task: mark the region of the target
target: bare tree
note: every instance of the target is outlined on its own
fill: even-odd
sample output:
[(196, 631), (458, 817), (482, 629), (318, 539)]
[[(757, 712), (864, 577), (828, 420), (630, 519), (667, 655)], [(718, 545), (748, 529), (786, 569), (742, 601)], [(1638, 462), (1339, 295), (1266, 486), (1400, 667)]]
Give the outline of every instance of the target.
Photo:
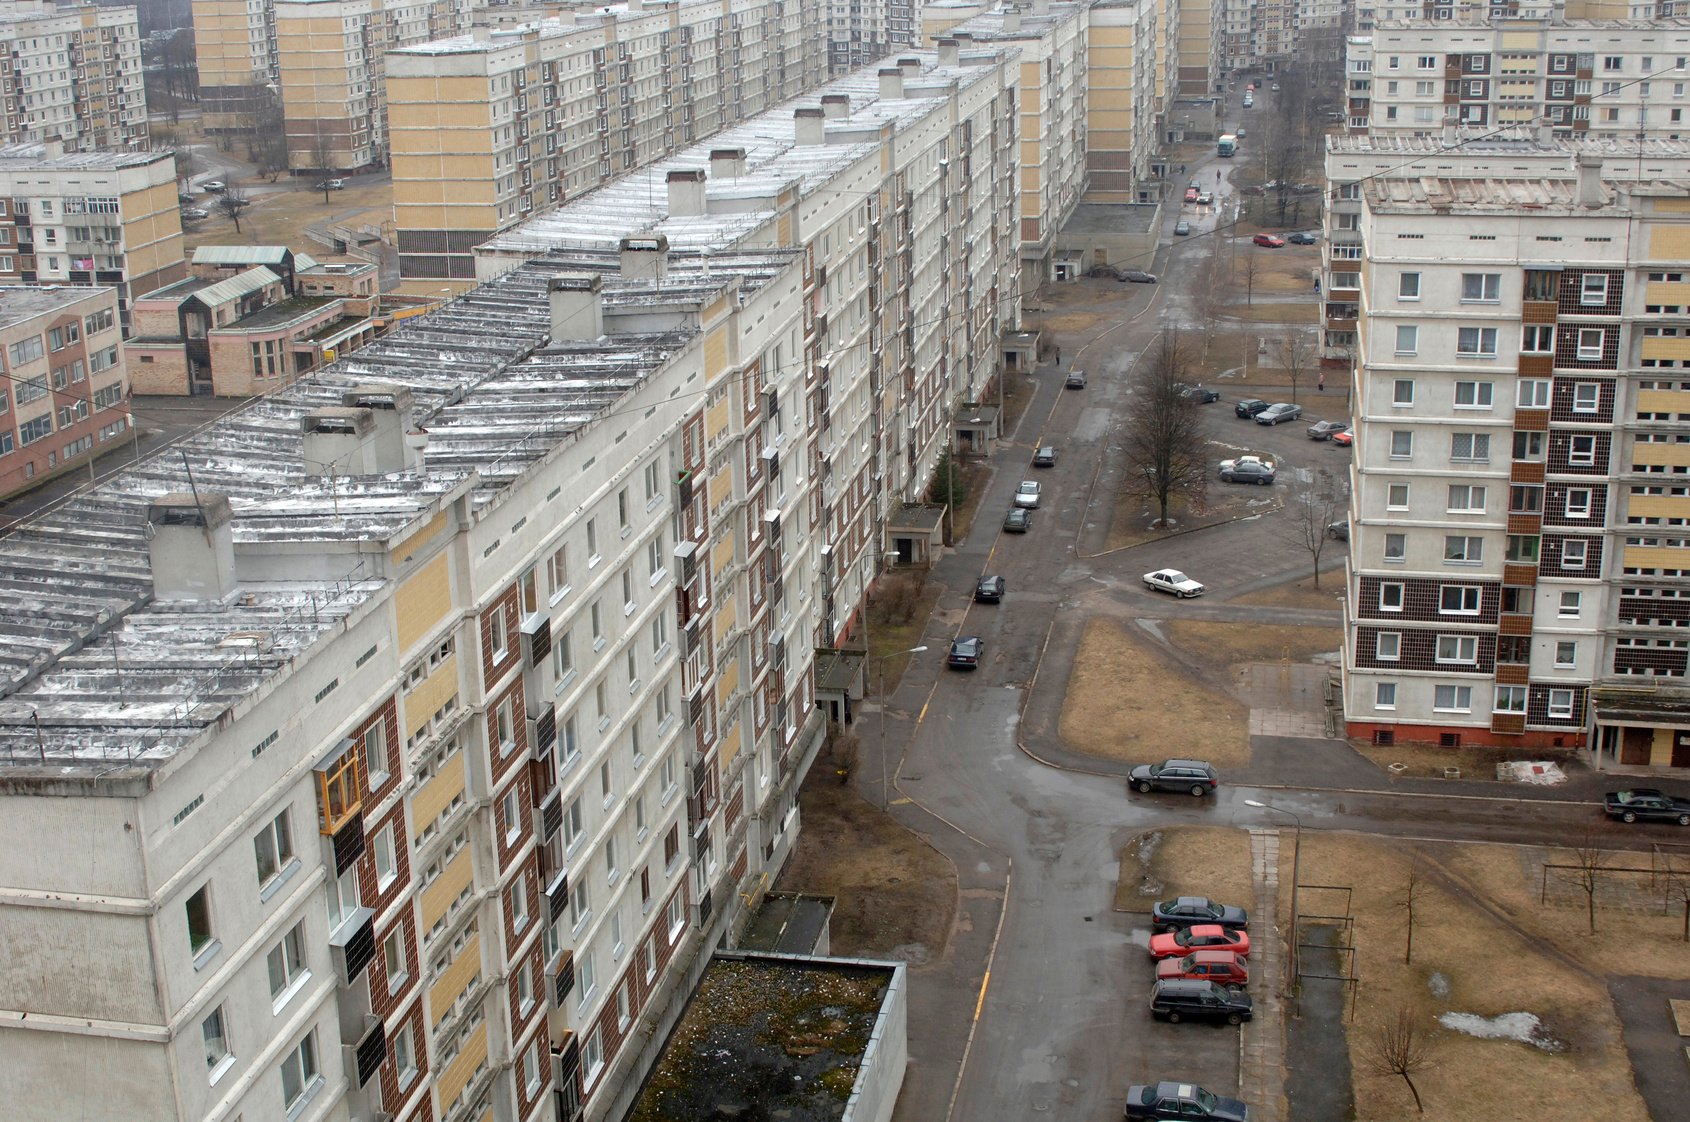
[(1336, 486), (1330, 473), (1322, 469), (1311, 487), (1297, 495), (1287, 505), (1288, 518), (1283, 524), (1282, 536), (1291, 543), (1311, 556), (1314, 588), (1319, 589), (1320, 557), (1331, 538), (1329, 528), (1348, 508), (1347, 496)]
[(1145, 357), (1148, 365), (1139, 377), (1137, 407), (1128, 423), (1126, 435), (1128, 478), (1159, 506), (1160, 526), (1168, 528), (1170, 503), (1175, 494), (1201, 492), (1207, 477), (1201, 426), (1194, 400), (1181, 394), (1186, 365), (1177, 330), (1168, 327)]
[(1424, 1114), (1424, 1107), (1412, 1077), (1430, 1067), (1427, 1042), (1408, 1008), (1399, 1008), (1393, 1019), (1385, 1021), (1368, 1032), (1364, 1045), (1363, 1057), (1366, 1064), (1374, 1073), (1385, 1076), (1401, 1076), (1413, 1096), (1418, 1113)]
[(1602, 846), (1600, 836), (1594, 829), (1587, 827), (1579, 833), (1571, 848), (1574, 859), (1573, 879), (1575, 883), (1586, 896), (1588, 929), (1593, 936), (1596, 932), (1594, 896), (1601, 881), (1607, 852)]
[(1411, 964), (1416, 906), (1431, 887), (1426, 878), (1426, 869), (1422, 856), (1416, 853), (1404, 873), (1400, 887), (1397, 905), (1405, 911), (1405, 965)]
[(1248, 252), (1244, 255), (1240, 268), (1240, 274), (1246, 285), (1247, 308), (1253, 308), (1253, 290), (1255, 281), (1261, 269), (1258, 253)]
[(1202, 360), (1205, 368), (1209, 366), (1211, 344), (1225, 308), (1229, 277), (1227, 269), (1218, 252), (1221, 239), (1215, 238), (1210, 240), (1215, 250), (1199, 264), (1196, 272), (1194, 293), (1195, 308), (1202, 331)]
[(1297, 402), (1301, 378), (1312, 372), (1318, 363), (1318, 357), (1313, 344), (1308, 335), (1292, 326), (1288, 326), (1276, 345), (1276, 356), (1282, 370), (1289, 381), (1292, 390), (1291, 401)]
[(251, 201), (240, 187), (230, 183), (219, 197), (216, 204), (219, 210), (232, 220), (238, 233), (241, 229), (240, 222), (241, 212), (251, 205)]

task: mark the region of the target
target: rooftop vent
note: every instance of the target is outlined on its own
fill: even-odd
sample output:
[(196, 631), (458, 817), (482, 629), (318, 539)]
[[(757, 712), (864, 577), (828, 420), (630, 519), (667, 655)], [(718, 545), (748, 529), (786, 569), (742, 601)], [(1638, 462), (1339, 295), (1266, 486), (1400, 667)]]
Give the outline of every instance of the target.
[[(603, 336), (602, 277), (597, 274), (570, 274), (555, 276), (549, 285), (552, 343), (595, 340)], [(624, 256), (627, 252), (625, 239)]]
[(736, 178), (747, 173), (747, 156), (744, 148), (722, 148), (710, 150), (710, 177), (715, 179)]
[(897, 65), (903, 72), (906, 77), (916, 77), (920, 75), (921, 65), (919, 58), (906, 57), (898, 59)]
[(850, 110), (850, 99), (848, 94), (824, 94), (821, 100), (824, 117), (830, 119), (840, 119), (849, 116)]
[(695, 169), (672, 170), (667, 173), (668, 210), (671, 217), (699, 216), (707, 213), (706, 188), (706, 176), (704, 171)]
[(1598, 153), (1580, 153), (1577, 158), (1577, 201), (1580, 206), (1590, 209), (1602, 207), (1606, 201), (1601, 182), (1603, 159)]
[(819, 146), (825, 144), (825, 127), (823, 110), (818, 107), (799, 107), (794, 110), (794, 124), (795, 144), (802, 146)]
[(937, 41), (938, 62), (941, 67), (954, 67), (960, 64), (960, 44), (956, 38), (942, 38)]
[(896, 67), (891, 68), (882, 68), (878, 70), (880, 98), (888, 100), (896, 100), (904, 98), (904, 71)]
[(403, 386), (361, 385), (343, 393), (340, 406), (314, 409), (302, 417), (304, 471), (313, 476), (351, 476), (384, 475), (413, 469), (421, 465), (420, 449), (405, 441), (412, 405), (411, 391)]
[(653, 280), (660, 282), (666, 278), (669, 244), (667, 237), (661, 234), (648, 237), (624, 237), (619, 244), (620, 275), (624, 279)]
[(1002, 21), (1002, 31), (1007, 34), (1015, 34), (1021, 31), (1021, 13), (1019, 7), (1007, 5), (1003, 8)]
[(232, 526), (232, 510), (226, 496), (218, 493), (195, 494), (178, 492), (163, 495), (149, 504), (147, 514), (147, 540), (156, 600), (166, 602), (215, 602), (227, 600), (236, 589)]

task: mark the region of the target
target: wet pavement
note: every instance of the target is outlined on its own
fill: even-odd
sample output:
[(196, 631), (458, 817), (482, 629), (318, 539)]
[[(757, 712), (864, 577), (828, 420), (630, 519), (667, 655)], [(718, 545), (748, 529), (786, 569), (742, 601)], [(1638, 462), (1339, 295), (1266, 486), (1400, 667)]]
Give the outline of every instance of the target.
[(1290, 1059), (1286, 1079), (1286, 1096), (1291, 1117), (1300, 1122), (1346, 1122), (1354, 1116), (1354, 1097), (1347, 1037), (1347, 1018), (1350, 1005), (1350, 984), (1341, 980), (1349, 974), (1348, 956), (1335, 949), (1340, 933), (1330, 925), (1307, 925), (1300, 934), (1302, 986), (1296, 1003), (1297, 1015), (1285, 1022)]

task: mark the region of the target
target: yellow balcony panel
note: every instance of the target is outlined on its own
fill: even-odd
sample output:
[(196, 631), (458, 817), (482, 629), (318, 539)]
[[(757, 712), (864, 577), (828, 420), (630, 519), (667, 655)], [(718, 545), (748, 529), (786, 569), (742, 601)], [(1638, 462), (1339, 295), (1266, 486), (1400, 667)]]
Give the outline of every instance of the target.
[(451, 905), (471, 882), (473, 877), (473, 867), (470, 855), (470, 850), (467, 846), (452, 860), (441, 874), (423, 893), (421, 904), (421, 927), (424, 932), (430, 930), (436, 922), (444, 916)]
[(436, 1086), (440, 1104), (449, 1104), (456, 1100), (474, 1072), (485, 1062), (488, 1053), (487, 1034), (487, 1024), (483, 1022), (453, 1061), (440, 1073)]
[(1674, 518), (1690, 518), (1690, 498), (1660, 495), (1637, 495), (1627, 497), (1626, 514), (1633, 517)]
[(1637, 408), (1638, 413), (1672, 413), (1679, 414), (1690, 413), (1690, 391), (1658, 390), (1643, 390), (1638, 393)]
[(431, 1026), (438, 1024), (446, 1011), (451, 1007), (476, 975), (481, 965), (479, 938), (478, 934), (468, 942), (458, 956), (429, 990)]
[(434, 822), (446, 806), (465, 789), (465, 764), (463, 750), (452, 755), (441, 768), (411, 799), (412, 820), (419, 830)]
[(1634, 464), (1645, 465), (1662, 465), (1673, 466), (1690, 465), (1690, 445), (1647, 443), (1636, 443), (1633, 449), (1631, 459)]

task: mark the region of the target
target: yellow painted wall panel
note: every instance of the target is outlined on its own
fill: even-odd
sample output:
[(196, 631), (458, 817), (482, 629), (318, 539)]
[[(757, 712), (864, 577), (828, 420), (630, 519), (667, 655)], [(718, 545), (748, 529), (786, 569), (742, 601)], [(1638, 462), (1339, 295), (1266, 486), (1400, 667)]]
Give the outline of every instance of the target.
[(460, 954), (439, 978), (429, 991), (431, 1026), (438, 1025), (443, 1016), (476, 975), (481, 965), (478, 934), (467, 943)]
[(1646, 359), (1690, 359), (1690, 338), (1679, 337), (1675, 338), (1644, 337), (1641, 344), (1641, 358)]
[(404, 698), (407, 737), (414, 735), (459, 689), (455, 654), (445, 659), (428, 677)]
[(1659, 547), (1626, 547), (1623, 551), (1623, 566), (1630, 568), (1671, 569), (1690, 569), (1690, 549)]
[(1690, 199), (1682, 198), (1656, 198), (1652, 204), (1652, 208), (1655, 212), (1680, 214), (1685, 213), (1690, 213)]
[(1658, 390), (1643, 390), (1638, 393), (1637, 412), (1642, 413), (1690, 413), (1690, 391)]
[(419, 830), (433, 823), (447, 804), (465, 789), (465, 766), (463, 750), (454, 753), (441, 768), (412, 798), (412, 821)]
[(440, 1103), (449, 1104), (456, 1100), (474, 1072), (485, 1062), (488, 1053), (487, 1034), (487, 1024), (483, 1022), (455, 1059), (441, 1072), (436, 1085)]
[(730, 597), (720, 597), (718, 601), (717, 609), (713, 619), (713, 630), (716, 642), (720, 643), (723, 639), (733, 631), (737, 624), (737, 609), (735, 600)]
[(720, 472), (710, 479), (710, 505), (712, 509), (716, 508), (726, 501), (732, 491), (733, 485), (733, 472), (731, 467), (724, 467)]
[(717, 701), (718, 707), (725, 706), (739, 686), (740, 669), (738, 659), (736, 658), (723, 663), (718, 677), (717, 694)]
[(1678, 282), (1647, 282), (1645, 292), (1645, 304), (1690, 305), (1690, 283)]
[(426, 932), (445, 914), (450, 906), (471, 882), (473, 875), (473, 867), (470, 857), (470, 848), (466, 846), (448, 865), (438, 878), (423, 892), (421, 903), (422, 930)]
[(1635, 443), (1631, 458), (1633, 463), (1648, 465), (1675, 465), (1690, 464), (1690, 445), (1683, 445), (1648, 443)]
[(1536, 50), (1540, 46), (1541, 36), (1537, 32), (1514, 31), (1504, 31), (1500, 37), (1500, 45), (1502, 50)]
[(403, 560), (407, 559), (419, 547), (427, 542), (443, 528), (446, 522), (446, 515), (443, 511), (438, 513), (426, 524), (404, 539), (393, 544), (390, 550), (391, 556)]
[(1661, 495), (1628, 496), (1626, 514), (1636, 517), (1690, 518), (1690, 498)]
[[(1673, 224), (1669, 225), (1649, 225), (1648, 230), (1648, 257), (1653, 260), (1682, 261), (1690, 258), (1690, 225)], [(1657, 210), (1662, 209), (1661, 204), (1675, 200), (1655, 199), (1654, 203)]]
[(400, 657), (404, 657), (422, 636), (430, 631), (451, 609), (448, 554), (442, 552), (401, 584), (395, 596), (395, 611)]
[(736, 536), (730, 530), (715, 547), (711, 556), (711, 571), (718, 574), (726, 572), (731, 568), (734, 562), (736, 543)]
[[(728, 367), (728, 329), (726, 325), (713, 328), (706, 336), (704, 347), (704, 363), (707, 382), (713, 380)], [(725, 401), (722, 407), (725, 413), (726, 407)]]
[(726, 397), (706, 411), (706, 444), (711, 445), (725, 433), (731, 421), (731, 412), (730, 399)]

